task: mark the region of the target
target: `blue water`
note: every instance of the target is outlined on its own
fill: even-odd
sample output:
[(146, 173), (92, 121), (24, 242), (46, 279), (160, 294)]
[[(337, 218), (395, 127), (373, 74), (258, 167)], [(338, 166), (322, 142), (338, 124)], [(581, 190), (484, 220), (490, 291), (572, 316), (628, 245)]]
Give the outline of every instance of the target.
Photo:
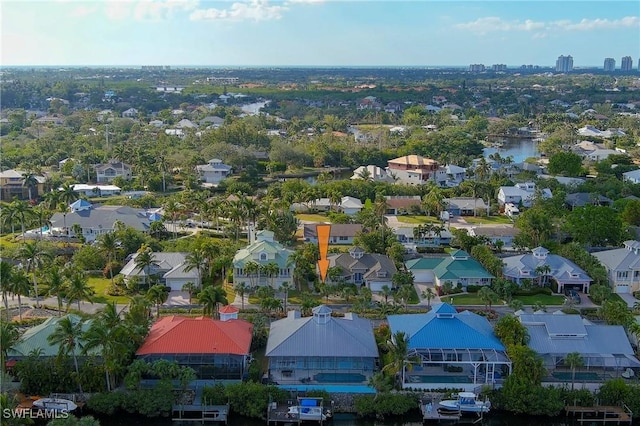
[(314, 376), (314, 380), (320, 383), (360, 383), (365, 382), (366, 378), (363, 374), (349, 373), (320, 373), (315, 375)]
[(283, 389), (302, 392), (303, 391), (324, 390), (330, 393), (344, 393), (367, 394), (374, 394), (375, 390), (372, 388), (365, 385), (308, 385), (280, 385), (278, 386)]
[(498, 148), (485, 148), (483, 151), (485, 159), (486, 157), (497, 152), (504, 158), (511, 156), (514, 163), (519, 163), (530, 157), (539, 157), (538, 143), (530, 139), (511, 139), (504, 142), (502, 147)]

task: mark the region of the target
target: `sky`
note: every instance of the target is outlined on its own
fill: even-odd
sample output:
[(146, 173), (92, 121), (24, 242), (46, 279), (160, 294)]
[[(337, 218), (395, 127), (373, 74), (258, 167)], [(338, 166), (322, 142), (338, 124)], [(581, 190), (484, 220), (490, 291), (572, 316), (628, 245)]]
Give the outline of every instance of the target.
[(323, 0), (0, 0), (0, 66), (90, 65), (255, 66), (466, 66), (473, 63), (519, 66), (525, 64), (552, 66), (559, 55), (572, 55), (575, 66), (602, 66), (605, 57), (614, 57), (619, 68), (622, 56), (632, 56), (635, 70), (640, 56), (640, 1), (518, 0), (501, 1), (365, 0), (344, 1)]

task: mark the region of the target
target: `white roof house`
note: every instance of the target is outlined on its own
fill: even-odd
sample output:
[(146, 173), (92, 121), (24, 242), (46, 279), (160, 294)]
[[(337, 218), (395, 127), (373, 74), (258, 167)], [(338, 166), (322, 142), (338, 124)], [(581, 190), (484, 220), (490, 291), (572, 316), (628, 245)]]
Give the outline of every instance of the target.
[(635, 184), (640, 183), (640, 169), (636, 169), (638, 170), (635, 170), (623, 173), (623, 180), (629, 182), (633, 183)]
[[(97, 185), (85, 184), (74, 184), (70, 186), (77, 192), (85, 195), (89, 197), (100, 197), (121, 194), (121, 188), (115, 185), (103, 185), (95, 184)], [(59, 189), (62, 190), (62, 188)]]
[(369, 165), (365, 166), (361, 166), (355, 169), (351, 179), (355, 180), (360, 179), (364, 179), (375, 182), (394, 182), (393, 177), (388, 174), (386, 170), (380, 167), (373, 165)]
[(625, 132), (619, 129), (609, 129), (602, 131), (591, 125), (587, 125), (577, 130), (577, 133), (582, 136), (587, 136), (605, 138), (610, 138), (614, 136), (625, 136), (626, 134)]
[(135, 260), (139, 253), (134, 253), (130, 260), (122, 269), (120, 273), (124, 275), (126, 280), (135, 277), (139, 277), (146, 281), (147, 275), (153, 275), (159, 278), (160, 283), (170, 287), (172, 291), (181, 291), (184, 284), (191, 282), (198, 286), (202, 283), (197, 268), (189, 269), (186, 259), (188, 253), (176, 252), (153, 252), (152, 257), (155, 264), (150, 267), (148, 271), (139, 268), (136, 264)]
[(593, 256), (597, 258), (607, 271), (608, 278), (616, 293), (632, 293), (640, 290), (640, 241), (628, 240), (623, 243), (623, 247), (610, 250), (606, 250), (592, 253)]
[[(498, 201), (501, 206), (507, 203), (512, 203), (518, 206), (521, 202), (524, 207), (530, 207), (532, 204), (537, 194), (535, 182), (527, 182), (523, 183), (519, 183), (514, 186), (501, 186), (498, 192)], [(552, 196), (550, 189), (547, 188), (541, 189), (539, 193), (542, 198), (551, 198)]]
[(204, 186), (209, 185), (216, 185), (218, 184), (232, 173), (232, 167), (223, 163), (221, 159), (210, 159), (207, 165), (197, 165), (196, 169), (202, 181)]

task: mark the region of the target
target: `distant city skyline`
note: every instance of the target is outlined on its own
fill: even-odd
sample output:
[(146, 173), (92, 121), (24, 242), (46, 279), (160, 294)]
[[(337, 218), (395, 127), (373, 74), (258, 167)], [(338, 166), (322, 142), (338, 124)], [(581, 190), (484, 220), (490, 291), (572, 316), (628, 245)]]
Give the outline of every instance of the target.
[(640, 55), (640, 15), (637, 1), (522, 1), (442, 1), (420, 0), (413, 1), (261, 0), (210, 1), (204, 0), (0, 0), (1, 66), (34, 66), (38, 65), (87, 66), (111, 65), (126, 66), (154, 65), (195, 66), (442, 66), (468, 67), (472, 64), (485, 64), (489, 70), (494, 64), (505, 64), (511, 68), (529, 64), (555, 68), (558, 56), (572, 56), (574, 68), (594, 67), (602, 69), (604, 58), (615, 58), (617, 64), (628, 55), (636, 65)]

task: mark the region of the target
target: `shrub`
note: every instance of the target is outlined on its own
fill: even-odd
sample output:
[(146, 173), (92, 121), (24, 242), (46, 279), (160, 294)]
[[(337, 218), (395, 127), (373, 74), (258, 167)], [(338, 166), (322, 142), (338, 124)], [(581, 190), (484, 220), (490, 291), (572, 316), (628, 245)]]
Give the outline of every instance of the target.
[(418, 402), (419, 398), (417, 394), (405, 394), (384, 392), (374, 395), (362, 395), (354, 397), (354, 406), (358, 415), (364, 417), (378, 417), (387, 415), (398, 416), (402, 416), (418, 408)]
[(477, 285), (468, 285), (467, 288), (467, 292), (470, 293), (477, 293), (482, 287), (483, 286)]

